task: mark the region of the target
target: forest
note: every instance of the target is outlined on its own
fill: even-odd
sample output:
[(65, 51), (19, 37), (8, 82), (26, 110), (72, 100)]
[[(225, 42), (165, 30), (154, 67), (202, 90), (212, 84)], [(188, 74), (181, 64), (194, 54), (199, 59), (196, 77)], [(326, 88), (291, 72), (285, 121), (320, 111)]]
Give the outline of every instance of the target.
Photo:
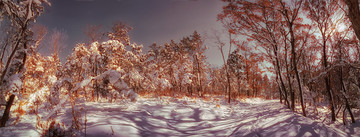
[[(65, 34), (59, 31), (49, 31), (46, 26), (36, 23), (36, 19), (53, 4), (49, 0), (0, 0), (0, 130), (6, 136), (183, 136), (358, 136), (360, 129), (360, 11), (359, 0), (222, 0), (223, 6), (216, 20), (221, 23), (224, 31), (214, 31), (209, 37), (195, 30), (190, 34), (176, 40), (170, 40), (163, 44), (142, 45), (134, 43), (129, 34), (134, 28), (129, 24), (117, 21), (109, 28), (105, 28), (100, 25), (88, 24), (83, 33), (89, 40), (75, 45), (65, 61), (60, 61), (61, 43)], [(208, 62), (206, 52), (209, 48), (205, 41), (213, 42), (222, 58), (222, 66), (215, 66)], [(50, 56), (42, 55), (39, 51), (45, 40), (52, 50)], [(277, 123), (268, 124), (277, 117), (281, 119), (282, 114), (291, 118)], [(107, 122), (96, 120), (101, 119), (100, 115), (110, 115)], [(250, 123), (238, 124), (253, 119), (256, 124), (246, 126)], [(118, 121), (124, 125), (116, 127), (114, 122)], [(226, 127), (235, 129), (227, 132)], [(164, 108), (164, 112), (155, 110)], [(291, 123), (298, 120), (298, 125)], [(309, 130), (312, 126), (316, 131)], [(105, 125), (95, 125), (100, 122)], [(195, 128), (196, 132), (190, 129)]]

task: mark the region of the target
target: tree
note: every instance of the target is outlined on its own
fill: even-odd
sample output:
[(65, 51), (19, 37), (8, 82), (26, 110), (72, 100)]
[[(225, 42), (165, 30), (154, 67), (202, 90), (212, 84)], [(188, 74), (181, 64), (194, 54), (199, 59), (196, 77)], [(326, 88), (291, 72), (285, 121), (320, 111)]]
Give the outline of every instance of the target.
[[(308, 17), (310, 19), (314, 22), (317, 27), (321, 37), (320, 44), (322, 48), (322, 54), (323, 70), (324, 72), (328, 71), (328, 55), (329, 51), (327, 51), (328, 47), (329, 47), (328, 42), (333, 34), (335, 29), (334, 28), (339, 24), (335, 21), (337, 20), (333, 21), (333, 20), (338, 14), (339, 9), (337, 0), (309, 0), (305, 2), (306, 8), (309, 12)], [(324, 79), (330, 105), (331, 113), (331, 117), (332, 121), (336, 121), (335, 111), (334, 96), (331, 88), (329, 72), (325, 77)]]
[(237, 83), (238, 88), (237, 88), (239, 95), (241, 92), (241, 87), (243, 86), (244, 72), (244, 60), (243, 56), (239, 54), (240, 49), (238, 48), (232, 52), (229, 56), (228, 61), (227, 59), (227, 64), (231, 73), (229, 74), (233, 74), (235, 76)]
[(287, 91), (284, 80), (283, 80), (281, 63), (280, 54), (281, 49), (280, 44), (281, 44), (279, 38), (282, 38), (278, 28), (281, 28), (281, 15), (278, 11), (279, 3), (275, 1), (267, 1), (263, 0), (254, 2), (243, 0), (234, 1), (230, 0), (222, 0), (228, 3), (223, 9), (222, 13), (218, 15), (218, 20), (222, 22), (229, 31), (229, 32), (241, 35), (248, 37), (250, 41), (254, 40), (260, 44), (256, 45), (263, 49), (267, 58), (265, 59), (273, 64), (276, 74), (281, 82), (276, 82), (278, 83), (280, 95), (284, 95), (284, 97), (290, 109), (289, 102), (287, 99)]
[[(300, 92), (300, 100), (303, 114), (306, 118), (306, 114), (305, 109), (303, 96), (302, 87), (299, 74), (297, 62), (296, 48), (297, 44), (297, 39), (295, 35), (296, 23), (302, 19), (299, 17), (299, 13), (301, 9), (303, 2), (303, 0), (299, 0), (301, 1), (289, 2), (293, 4), (294, 5), (288, 5), (284, 2), (280, 1), (280, 5), (281, 5), (280, 11), (283, 16), (289, 31), (290, 37), (291, 53), (291, 63), (295, 73), (296, 79), (298, 83), (298, 87)], [(295, 96), (294, 98), (293, 96), (295, 95), (292, 95), (292, 101), (294, 101)], [(294, 104), (294, 103), (295, 102), (291, 103)]]
[(125, 45), (130, 45), (130, 38), (128, 34), (133, 28), (128, 25), (123, 23), (119, 21), (120, 22), (117, 22), (113, 25), (112, 30), (113, 31), (108, 32), (107, 35), (109, 38), (109, 39), (113, 40), (117, 40), (124, 44)]
[(192, 35), (190, 37), (186, 37), (181, 40), (181, 42), (185, 48), (186, 52), (192, 57), (193, 63), (193, 75), (195, 79), (196, 83), (196, 88), (198, 92), (199, 96), (202, 96), (203, 88), (204, 84), (207, 80), (207, 72), (206, 56), (204, 55), (207, 48), (203, 43), (201, 36), (195, 30)]
[[(11, 22), (16, 29), (17, 33), (12, 36), (12, 40), (10, 42), (12, 46), (12, 50), (7, 60), (4, 68), (2, 71), (0, 79), (0, 84), (3, 88), (0, 90), (7, 90), (4, 86), (9, 83), (9, 80), (13, 80), (18, 79), (17, 83), (10, 82), (17, 85), (16, 88), (10, 90), (11, 94), (8, 101), (2, 118), (0, 123), (0, 127), (5, 127), (6, 122), (9, 118), (10, 109), (15, 97), (14, 93), (19, 92), (22, 83), (19, 77), (23, 68), (25, 64), (27, 55), (26, 51), (28, 48), (28, 42), (30, 39), (31, 33), (31, 29), (30, 31), (29, 26), (43, 11), (43, 3), (50, 4), (47, 0), (43, 0), (37, 1), (27, 0), (29, 1), (0, 1), (0, 18), (3, 18), (3, 16)], [(16, 78), (7, 80), (6, 78)], [(2, 94), (7, 94), (2, 91)]]
[[(339, 88), (343, 97), (345, 104), (345, 108), (343, 112), (343, 121), (344, 125), (346, 124), (345, 121), (345, 109), (347, 109), (350, 115), (352, 123), (355, 123), (355, 119), (350, 106), (350, 100), (348, 92), (348, 88), (345, 83), (345, 79), (346, 79), (350, 78), (344, 74), (344, 69), (348, 69), (351, 68), (347, 65), (343, 65), (342, 63), (344, 59), (345, 58), (349, 58), (350, 56), (343, 52), (346, 52), (345, 45), (346, 44), (352, 45), (350, 44), (354, 42), (354, 41), (344, 39), (339, 33), (335, 33), (335, 36), (337, 36), (336, 42), (335, 46), (334, 46), (337, 51), (335, 54), (337, 54), (335, 58), (336, 58), (335, 60), (340, 66), (337, 72), (337, 73), (339, 76), (339, 80), (338, 84), (339, 84), (341, 88)], [(348, 50), (347, 53), (349, 53)]]
[(65, 48), (66, 48), (65, 42), (68, 36), (67, 35), (65, 32), (55, 29), (53, 29), (49, 39), (49, 43), (51, 46), (49, 48), (50, 52), (52, 50), (54, 55), (58, 56), (59, 52)]
[(101, 31), (102, 27), (99, 25), (88, 25), (85, 31), (84, 32), (90, 39), (91, 42), (95, 42), (96, 41), (101, 40), (101, 39), (103, 35)]
[[(218, 36), (218, 32), (215, 32), (215, 37), (216, 41), (215, 42), (217, 45), (218, 49), (219, 49), (222, 56), (222, 59), (224, 64), (224, 68), (223, 68), (225, 71), (227, 84), (226, 85), (227, 92), (225, 92), (225, 94), (228, 93), (228, 103), (230, 103), (231, 99), (231, 81), (230, 74), (227, 62), (226, 63), (224, 51), (225, 43), (223, 42), (222, 41), (219, 35)], [(229, 36), (229, 50), (227, 59), (228, 58), (229, 58), (231, 50), (232, 42), (231, 36), (231, 32), (229, 31), (228, 30)], [(226, 25), (225, 23), (224, 25)]]
[(31, 48), (35, 51), (37, 52), (41, 47), (40, 44), (41, 46), (41, 42), (42, 44), (44, 40), (47, 33), (48, 33), (48, 29), (45, 26), (41, 25), (34, 25), (32, 28), (34, 34), (33, 35), (34, 43), (32, 47), (29, 48)]

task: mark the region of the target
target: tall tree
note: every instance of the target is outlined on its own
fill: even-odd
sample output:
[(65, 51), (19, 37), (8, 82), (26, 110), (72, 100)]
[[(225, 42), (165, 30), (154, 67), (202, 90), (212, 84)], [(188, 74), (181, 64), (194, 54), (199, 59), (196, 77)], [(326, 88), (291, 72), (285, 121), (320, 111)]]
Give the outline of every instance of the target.
[(241, 93), (241, 89), (244, 77), (244, 60), (243, 56), (239, 54), (240, 49), (238, 48), (235, 50), (230, 54), (228, 59), (227, 62), (229, 69), (233, 77), (235, 77), (236, 81), (237, 82), (235, 82), (238, 88), (237, 89), (239, 95)]
[[(3, 15), (7, 19), (12, 23), (12, 27), (16, 27), (15, 28), (17, 32), (12, 38), (14, 38), (11, 40), (12, 50), (10, 54), (7, 59), (4, 69), (2, 71), (0, 79), (0, 84), (3, 88), (9, 82), (6, 77), (10, 78), (14, 78), (21, 75), (16, 75), (21, 72), (25, 64), (27, 55), (26, 51), (28, 48), (28, 41), (30, 41), (31, 31), (29, 26), (43, 11), (43, 3), (50, 4), (47, 0), (34, 1), (30, 0), (24, 1), (0, 1), (0, 18), (3, 18)], [(10, 109), (12, 105), (15, 98), (15, 94), (11, 94), (7, 103), (6, 108), (0, 122), (0, 127), (5, 127), (6, 122), (9, 118)], [(13, 89), (12, 93), (19, 92), (20, 89)], [(3, 91), (7, 89), (2, 88)], [(22, 84), (21, 82), (16, 84)], [(22, 87), (18, 85), (18, 88)], [(21, 78), (16, 78), (18, 80)]]
[[(350, 103), (349, 92), (347, 87), (345, 84), (345, 80), (346, 76), (344, 76), (344, 68), (348, 68), (348, 65), (344, 67), (344, 65), (340, 65), (338, 72), (339, 77), (339, 84), (341, 88), (340, 89), (342, 95), (345, 102), (345, 107), (348, 111), (350, 115), (352, 123), (355, 123), (355, 119), (351, 109)], [(336, 41), (335, 47), (337, 51), (337, 56), (335, 57), (337, 62), (337, 63), (341, 64), (341, 61), (342, 63), (345, 57), (346, 59), (346, 54), (343, 53), (346, 51), (344, 47), (345, 45), (351, 43), (351, 41), (349, 40), (344, 40), (346, 39), (339, 37)], [(345, 121), (345, 109), (343, 112), (343, 121), (344, 125), (346, 124)], [(334, 34), (338, 36), (340, 34)]]
[(207, 80), (207, 66), (205, 52), (207, 48), (204, 44), (202, 39), (199, 33), (195, 31), (194, 31), (192, 35), (190, 37), (186, 37), (183, 39), (181, 41), (185, 49), (192, 58), (193, 62), (193, 74), (195, 79), (196, 77), (196, 89), (198, 92), (199, 96), (202, 96), (203, 88), (204, 88), (204, 84)]
[(249, 40), (254, 40), (259, 43), (258, 46), (263, 49), (267, 56), (266, 60), (267, 60), (273, 64), (276, 74), (280, 81), (278, 85), (283, 93), (279, 95), (283, 95), (289, 107), (289, 102), (287, 99), (287, 90), (283, 79), (280, 55), (281, 48), (279, 38), (281, 38), (281, 34), (279, 32), (279, 28), (281, 28), (281, 23), (280, 23), (282, 16), (278, 12), (279, 3), (274, 1), (261, 0), (254, 2), (243, 0), (239, 0), (235, 1), (231, 0), (222, 0), (228, 3), (223, 9), (222, 13), (218, 15), (218, 19), (223, 23), (230, 32), (246, 36), (250, 38)]
[[(339, 15), (338, 12), (339, 7), (338, 6), (338, 1), (336, 0), (307, 0), (305, 4), (306, 8), (309, 12), (308, 17), (310, 19), (314, 22), (318, 29), (319, 33), (321, 37), (320, 44), (322, 48), (322, 54), (323, 70), (324, 72), (328, 71), (328, 63), (328, 55), (329, 51), (327, 51), (328, 47), (329, 47), (328, 42), (333, 34), (335, 29), (334, 29), (338, 24), (332, 19)], [(331, 117), (332, 121), (336, 121), (335, 111), (334, 96), (331, 89), (330, 79), (329, 72), (325, 77), (324, 79), (326, 87), (326, 92), (328, 93), (328, 97), (330, 105), (331, 113)]]
[(297, 56), (296, 51), (297, 43), (297, 39), (295, 35), (296, 23), (301, 20), (300, 16), (298, 15), (300, 14), (303, 2), (303, 0), (299, 0), (301, 1), (294, 1), (288, 2), (292, 5), (288, 5), (286, 2), (280, 1), (280, 11), (284, 18), (284, 20), (286, 23), (290, 35), (291, 55), (291, 62), (293, 69), (295, 73), (296, 79), (298, 83), (298, 87), (300, 92), (300, 99), (303, 115), (306, 116), (305, 108), (304, 103), (303, 95), (302, 86), (300, 79), (297, 63)]
[[(219, 37), (218, 32), (215, 32), (216, 43), (218, 48), (219, 49), (222, 56), (222, 58), (224, 65), (225, 72), (226, 76), (227, 86), (226, 85), (227, 92), (225, 92), (225, 94), (228, 93), (228, 103), (230, 103), (231, 99), (231, 79), (228, 65), (225, 59), (225, 57), (224, 48), (226, 44), (223, 42), (221, 40), (220, 35)], [(232, 35), (230, 30), (228, 30), (229, 38), (229, 47), (228, 51), (229, 50), (228, 54), (227, 59), (229, 58), (231, 52), (232, 44), (233, 43), (232, 40), (231, 35)], [(226, 26), (228, 24), (224, 24), (226, 28)]]

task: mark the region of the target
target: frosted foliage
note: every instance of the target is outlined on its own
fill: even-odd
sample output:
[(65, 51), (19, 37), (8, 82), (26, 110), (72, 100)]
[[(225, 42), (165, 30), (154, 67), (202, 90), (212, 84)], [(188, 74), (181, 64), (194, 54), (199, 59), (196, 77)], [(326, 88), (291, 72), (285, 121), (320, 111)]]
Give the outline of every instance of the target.
[(41, 66), (37, 66), (35, 70), (36, 71), (40, 72), (44, 72), (44, 68)]
[(47, 97), (49, 92), (46, 92), (50, 90), (49, 89), (48, 87), (44, 87), (42, 88), (36, 92), (32, 94), (31, 94), (26, 102), (26, 103), (22, 108), (25, 110), (29, 110), (27, 111), (31, 110), (29, 108), (32, 106), (34, 106), (36, 101), (45, 102), (46, 97), (46, 95)]
[(120, 92), (123, 97), (127, 97), (131, 99), (132, 100), (137, 100), (135, 99), (139, 96), (132, 90), (123, 90)]
[(109, 77), (110, 83), (116, 83), (119, 79), (120, 77), (121, 79), (121, 74), (116, 71), (112, 70), (109, 72)]
[[(136, 99), (137, 95), (133, 90), (130, 90), (128, 86), (121, 78), (122, 75), (118, 72), (114, 70), (109, 70), (93, 78), (94, 79), (99, 80), (103, 80), (105, 78), (109, 78), (109, 81), (110, 83), (115, 89), (116, 90), (121, 93), (126, 97), (128, 97), (133, 100)], [(124, 94), (125, 92), (127, 94)]]
[(21, 79), (19, 78), (22, 77), (22, 74), (14, 74), (16, 75), (12, 75), (8, 80), (9, 82), (8, 86), (9, 85), (10, 92), (14, 94), (22, 88), (22, 84), (23, 84)]
[(192, 82), (192, 78), (194, 76), (190, 73), (186, 73), (184, 76), (182, 83), (185, 84), (191, 84)]
[(115, 82), (120, 78), (121, 78), (121, 74), (118, 72), (113, 70), (110, 70), (106, 71), (103, 73), (93, 78), (97, 80), (102, 80), (106, 77), (109, 77), (110, 79), (110, 83), (114, 83)]
[(88, 50), (92, 53), (96, 53), (99, 54), (98, 49), (98, 47), (99, 43), (97, 42), (93, 42), (90, 47), (90, 50)]
[(117, 67), (116, 70), (118, 72), (122, 74), (126, 73), (125, 72), (121, 67)]
[[(92, 80), (102, 80), (106, 78), (109, 78), (110, 83), (115, 90), (110, 90), (116, 93), (112, 93), (114, 94), (121, 94), (121, 96), (127, 97), (131, 99), (131, 100), (135, 100), (138, 96), (133, 90), (129, 89), (128, 85), (121, 79), (121, 74), (118, 72), (114, 70), (109, 70), (95, 77), (91, 77), (83, 80), (75, 85), (77, 86), (73, 88), (68, 92), (72, 93), (78, 90), (83, 89), (90, 84)], [(72, 80), (68, 78), (64, 78), (66, 79), (58, 80), (50, 90), (50, 95), (51, 105), (55, 105), (53, 110), (49, 114), (48, 116), (44, 117), (44, 119), (46, 119), (55, 113), (55, 111), (59, 110), (69, 97), (69, 94), (61, 98), (59, 98), (60, 92), (59, 90), (66, 84), (64, 83), (72, 83)]]
[(130, 72), (130, 76), (133, 81), (138, 81), (136, 82), (143, 80), (144, 79), (137, 70), (134, 69), (134, 70)]
[(311, 92), (307, 86), (303, 86), (302, 89), (303, 89), (303, 93), (304, 101), (309, 102), (315, 103), (313, 101), (314, 93)]
[(57, 81), (57, 77), (53, 75), (50, 75), (48, 78), (48, 82), (51, 84), (53, 84)]
[(127, 51), (125, 55), (126, 57), (132, 59), (131, 61), (139, 62), (137, 61), (139, 61), (137, 56), (132, 52), (131, 51)]
[(91, 79), (87, 79), (83, 80), (80, 84), (81, 89), (82, 88), (90, 83)]
[(125, 49), (125, 47), (122, 43), (117, 40), (109, 40), (105, 42), (101, 42), (103, 43), (101, 45), (106, 48), (110, 48), (114, 50), (123, 49), (121, 50)]
[(170, 83), (167, 79), (162, 78), (161, 80), (160, 78), (159, 85), (160, 85), (162, 89), (164, 89), (172, 87)]
[(42, 5), (44, 3), (48, 5), (50, 5), (50, 1), (49, 3), (48, 0), (26, 0), (22, 1), (19, 3), (15, 1), (12, 1), (5, 0), (1, 1), (3, 8), (7, 15), (14, 16), (15, 16), (19, 18), (23, 18), (24, 20), (22, 21), (26, 22), (29, 20), (33, 20), (42, 13), (43, 9), (44, 9)]
[(114, 83), (113, 82), (114, 87), (121, 90), (128, 89), (128, 87), (126, 83), (121, 80), (122, 81), (118, 81)]
[(63, 79), (56, 81), (52, 87), (51, 87), (50, 91), (50, 95), (48, 96), (48, 100), (50, 100), (50, 103), (53, 105), (55, 105), (59, 103), (60, 102), (60, 98), (61, 88), (67, 83), (72, 83), (72, 80), (69, 78), (63, 78)]

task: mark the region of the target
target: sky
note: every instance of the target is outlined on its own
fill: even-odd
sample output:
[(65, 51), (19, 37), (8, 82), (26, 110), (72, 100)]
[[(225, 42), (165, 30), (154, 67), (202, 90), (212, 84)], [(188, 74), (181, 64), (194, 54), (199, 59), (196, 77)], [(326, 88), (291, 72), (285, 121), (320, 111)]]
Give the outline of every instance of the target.
[[(206, 54), (208, 58), (207, 61), (214, 66), (220, 66), (222, 63), (221, 55), (214, 42), (209, 38), (215, 30), (221, 30), (223, 25), (215, 19), (221, 11), (224, 4), (221, 0), (50, 0), (51, 6), (46, 7), (44, 13), (38, 18), (36, 23), (46, 26), (50, 30), (58, 30), (66, 34), (67, 38), (63, 42), (65, 46), (60, 53), (60, 57), (63, 62), (72, 51), (74, 46), (78, 43), (85, 43), (89, 41), (84, 32), (88, 25), (100, 25), (109, 31), (114, 22), (120, 21), (134, 28), (130, 33), (131, 42), (144, 45), (144, 51), (147, 51), (149, 46), (153, 43), (162, 44), (171, 40), (175, 40), (177, 42), (184, 37), (191, 35), (196, 29), (205, 40), (205, 44), (208, 48)], [(50, 55), (50, 52), (44, 49), (49, 49), (45, 47), (39, 52)]]

